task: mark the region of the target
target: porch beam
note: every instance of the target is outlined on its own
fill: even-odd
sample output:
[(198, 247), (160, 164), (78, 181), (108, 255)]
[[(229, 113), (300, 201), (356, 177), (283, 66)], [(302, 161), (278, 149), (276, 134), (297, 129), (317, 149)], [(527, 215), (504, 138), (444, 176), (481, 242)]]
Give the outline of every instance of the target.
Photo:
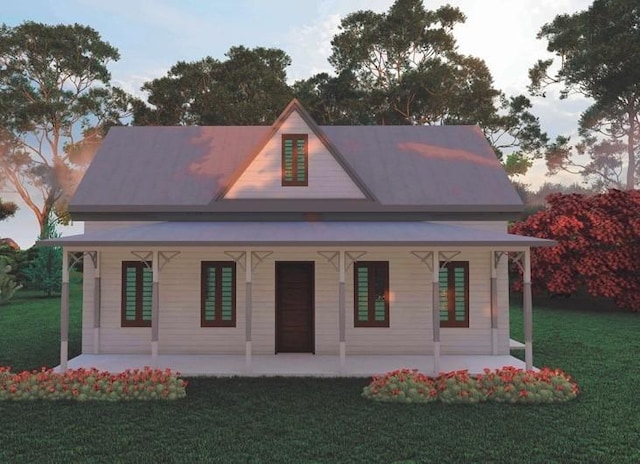
[(491, 316), (491, 326), (492, 348), (492, 355), (498, 355), (498, 301), (497, 278), (497, 268), (499, 260), (497, 257), (497, 252), (491, 250), (490, 257), (491, 274), (490, 279), (491, 300), (490, 304)]
[(69, 258), (68, 251), (63, 248), (62, 263), (61, 305), (60, 326), (61, 339), (60, 352), (60, 370), (62, 373), (66, 372), (68, 365), (68, 345), (69, 323)]
[(245, 362), (247, 370), (249, 371), (251, 367), (252, 357), (252, 272), (253, 268), (252, 261), (252, 251), (247, 250), (245, 254)]
[(345, 286), (345, 276), (346, 274), (345, 269), (346, 259), (344, 250), (339, 250), (339, 286), (338, 290), (339, 318), (339, 352), (341, 371), (344, 367), (346, 362), (346, 309)]
[(524, 250), (523, 295), (524, 321), (525, 354), (525, 359), (526, 369), (529, 370), (533, 368), (532, 337), (532, 303), (531, 280), (531, 264), (530, 247)]
[(151, 343), (152, 361), (153, 368), (157, 368), (158, 356), (159, 326), (159, 254), (157, 250), (152, 251), (152, 312), (151, 325), (152, 339)]
[(432, 256), (432, 322), (434, 373), (436, 376), (440, 371), (440, 314), (439, 283), (439, 271), (440, 267), (439, 262), (439, 251), (434, 249)]
[(100, 252), (96, 251), (95, 254), (95, 258), (93, 261), (94, 267), (93, 308), (93, 326), (94, 330), (93, 336), (94, 354), (99, 354), (100, 340), (100, 322), (101, 314), (100, 316), (101, 298), (101, 287), (100, 264)]

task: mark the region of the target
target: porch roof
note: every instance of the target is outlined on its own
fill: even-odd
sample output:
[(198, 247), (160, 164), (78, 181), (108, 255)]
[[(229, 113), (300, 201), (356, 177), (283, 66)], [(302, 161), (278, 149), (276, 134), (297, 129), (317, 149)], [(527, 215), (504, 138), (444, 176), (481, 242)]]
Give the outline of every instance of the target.
[(82, 234), (45, 240), (37, 243), (42, 246), (96, 247), (125, 246), (267, 246), (456, 246), (530, 247), (553, 246), (556, 242), (549, 240), (432, 222), (302, 222), (162, 222), (89, 232)]

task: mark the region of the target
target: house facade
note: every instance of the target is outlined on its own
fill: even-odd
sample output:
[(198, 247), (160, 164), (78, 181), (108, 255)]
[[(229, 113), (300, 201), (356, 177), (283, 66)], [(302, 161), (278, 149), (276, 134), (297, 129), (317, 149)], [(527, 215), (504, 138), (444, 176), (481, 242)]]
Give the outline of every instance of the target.
[(311, 356), (334, 356), (343, 366), (349, 356), (425, 355), (433, 358), (433, 371), (440, 371), (440, 356), (509, 356), (508, 259), (513, 259), (524, 268), (525, 347), (527, 368), (532, 366), (529, 248), (554, 244), (550, 241), (507, 234), (507, 221), (519, 215), (523, 205), (480, 130), (474, 126), (318, 126), (295, 99), (271, 126), (225, 127), (113, 127), (69, 205), (73, 220), (85, 220), (85, 234), (50, 240), (43, 244), (64, 247), (64, 263), (61, 334), (61, 369), (67, 368), (68, 312), (68, 271), (75, 258), (84, 257), (82, 353), (94, 355), (149, 355), (153, 364), (159, 356), (242, 355), (249, 367), (257, 356), (295, 353)]

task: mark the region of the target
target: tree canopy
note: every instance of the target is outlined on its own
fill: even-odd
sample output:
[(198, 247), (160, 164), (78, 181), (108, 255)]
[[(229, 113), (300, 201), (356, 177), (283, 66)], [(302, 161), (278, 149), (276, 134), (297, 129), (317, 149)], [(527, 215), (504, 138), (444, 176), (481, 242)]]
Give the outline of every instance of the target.
[(289, 57), (283, 50), (259, 47), (251, 49), (240, 46), (233, 47), (226, 54), (227, 60), (222, 61), (209, 57), (193, 62), (179, 62), (170, 69), (166, 76), (145, 83), (142, 88), (148, 93), (148, 104), (140, 102), (136, 106), (134, 112), (134, 125), (240, 125), (265, 124), (273, 122), (292, 97), (292, 92), (286, 82), (286, 67), (292, 63)]
[(592, 296), (611, 298), (619, 307), (635, 311), (640, 311), (640, 215), (640, 191), (635, 190), (625, 191), (611, 189), (607, 193), (595, 195), (567, 194), (554, 194), (547, 197), (548, 207), (529, 217), (524, 221), (514, 224), (510, 229), (510, 233), (552, 239), (558, 242), (557, 246), (532, 250), (532, 282), (534, 290), (566, 295), (570, 295), (584, 287)]
[(387, 12), (358, 11), (347, 16), (341, 21), (339, 33), (332, 39), (332, 53), (329, 59), (335, 70), (336, 77), (320, 74), (294, 84), (294, 90), (313, 116), (325, 124), (346, 123), (375, 124), (479, 124), (500, 158), (504, 149), (517, 147), (519, 151), (512, 155), (505, 164), (511, 174), (522, 174), (530, 167), (530, 155), (537, 154), (545, 145), (547, 138), (540, 128), (538, 119), (530, 112), (531, 102), (523, 95), (508, 98), (494, 86), (492, 75), (482, 59), (459, 53), (453, 31), (455, 26), (464, 22), (466, 18), (458, 8), (446, 5), (434, 10), (426, 10), (421, 0), (396, 0)]
[(54, 211), (63, 218), (65, 214), (65, 203), (81, 176), (81, 172), (74, 166), (74, 158), (85, 149), (84, 135), (102, 133), (107, 126), (118, 123), (122, 108), (118, 107), (129, 98), (123, 92), (109, 87), (110, 77), (106, 64), (119, 58), (118, 50), (102, 39), (97, 31), (89, 27), (80, 25), (49, 25), (33, 22), (26, 22), (16, 27), (0, 25), (0, 107), (4, 109), (0, 114), (0, 178), (18, 193), (27, 206), (33, 211), (43, 231), (50, 212)]
[(639, 145), (640, 107), (640, 3), (625, 0), (597, 0), (586, 10), (571, 14), (558, 15), (553, 21), (543, 26), (537, 37), (547, 40), (547, 49), (559, 59), (539, 60), (529, 72), (531, 83), (530, 90), (535, 94), (544, 95), (547, 88), (558, 85), (561, 89), (561, 99), (575, 93), (593, 100), (593, 104), (583, 112), (579, 121), (580, 142), (572, 146), (569, 139), (561, 136), (551, 145), (546, 157), (550, 172), (554, 173), (561, 169), (580, 173), (587, 178), (594, 179), (601, 187), (614, 187), (631, 189), (640, 183), (638, 174), (639, 164), (636, 154)]
[(3, 201), (0, 197), (0, 221), (4, 220), (14, 215), (18, 209), (16, 204), (12, 202)]

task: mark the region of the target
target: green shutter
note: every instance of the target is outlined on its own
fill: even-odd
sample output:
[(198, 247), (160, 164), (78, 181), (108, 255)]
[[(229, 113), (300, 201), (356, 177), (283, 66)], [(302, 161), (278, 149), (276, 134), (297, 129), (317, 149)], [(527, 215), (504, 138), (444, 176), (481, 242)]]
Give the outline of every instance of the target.
[(206, 268), (205, 289), (204, 315), (205, 321), (214, 321), (215, 319), (216, 288), (216, 267), (211, 266)]
[(124, 301), (125, 309), (125, 319), (128, 321), (135, 321), (136, 319), (137, 284), (137, 268), (134, 266), (127, 266), (125, 269), (125, 303)]
[(448, 283), (449, 279), (448, 272), (448, 267), (443, 267), (445, 268), (440, 268), (439, 275), (440, 314), (440, 322), (446, 322), (449, 320), (448, 313)]
[(357, 310), (358, 321), (363, 322), (367, 322), (369, 318), (369, 312), (368, 308), (369, 300), (369, 294), (368, 290), (369, 284), (369, 269), (363, 266), (357, 268), (357, 288), (356, 292), (357, 298), (357, 304), (358, 312)]
[(232, 321), (233, 317), (233, 268), (229, 266), (223, 266), (221, 276), (221, 319), (224, 321)]
[(374, 270), (374, 289), (375, 293), (374, 312), (374, 320), (378, 322), (382, 322), (385, 320), (386, 312), (386, 285), (387, 277), (384, 268), (380, 267), (376, 267)]
[(302, 182), (306, 181), (307, 177), (307, 171), (305, 151), (305, 141), (302, 137), (296, 140), (297, 144), (297, 166), (296, 179), (298, 182)]
[(293, 181), (293, 140), (289, 138), (283, 140), (283, 148), (284, 152), (283, 163), (283, 177), (284, 181), (289, 182)]
[[(143, 265), (142, 270), (142, 320), (146, 321), (150, 321), (152, 317), (152, 299), (153, 279), (153, 275), (152, 270)], [(149, 262), (149, 267), (151, 264)]]

